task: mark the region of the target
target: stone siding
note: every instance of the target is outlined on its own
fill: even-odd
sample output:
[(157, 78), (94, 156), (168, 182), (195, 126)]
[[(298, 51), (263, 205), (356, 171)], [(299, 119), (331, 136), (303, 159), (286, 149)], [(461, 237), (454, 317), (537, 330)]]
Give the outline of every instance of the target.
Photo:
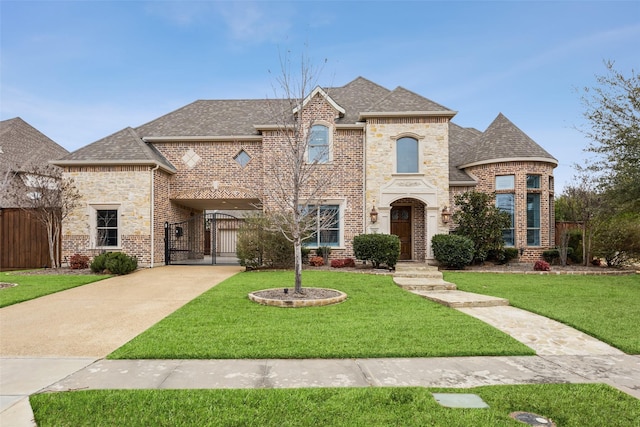
[(151, 212), (150, 208), (151, 190), (151, 172), (148, 166), (103, 166), (99, 167), (65, 167), (64, 177), (72, 178), (81, 196), (78, 207), (71, 212), (63, 223), (62, 231), (63, 239), (63, 258), (78, 253), (92, 257), (104, 251), (104, 248), (96, 248), (94, 208), (114, 207), (118, 209), (119, 246), (109, 250), (124, 252), (128, 255), (137, 257), (140, 266), (149, 266), (150, 259)]

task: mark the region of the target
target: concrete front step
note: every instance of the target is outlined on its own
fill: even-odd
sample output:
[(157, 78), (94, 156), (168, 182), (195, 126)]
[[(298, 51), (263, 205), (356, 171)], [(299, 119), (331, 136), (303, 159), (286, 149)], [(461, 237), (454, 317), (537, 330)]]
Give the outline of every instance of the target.
[(412, 292), (425, 298), (430, 300), (452, 308), (471, 307), (483, 307), (508, 306), (510, 302), (506, 299), (456, 290), (440, 291), (429, 291), (413, 290)]
[(413, 263), (401, 262), (397, 263), (395, 267), (396, 273), (413, 272), (427, 272), (438, 271), (438, 267), (422, 263)]
[(442, 290), (455, 290), (457, 285), (445, 281), (441, 278), (434, 278), (430, 279), (410, 277), (394, 277), (393, 279), (395, 284), (406, 290), (412, 291), (415, 290), (427, 291)]

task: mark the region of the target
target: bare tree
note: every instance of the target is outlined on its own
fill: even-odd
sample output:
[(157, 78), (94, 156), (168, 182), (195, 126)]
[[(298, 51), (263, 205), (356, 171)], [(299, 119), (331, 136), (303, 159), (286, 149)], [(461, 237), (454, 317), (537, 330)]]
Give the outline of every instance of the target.
[(275, 78), (273, 87), (275, 98), (268, 101), (269, 115), (275, 124), (275, 128), (265, 131), (263, 155), (265, 178), (265, 209), (275, 221), (275, 227), (294, 245), (295, 273), (295, 293), (302, 293), (302, 248), (304, 241), (335, 220), (335, 212), (321, 208), (327, 189), (331, 188), (333, 174), (323, 168), (323, 161), (328, 158), (329, 147), (315, 146), (313, 142), (315, 136), (312, 130), (314, 123), (313, 114), (307, 109), (309, 97), (317, 87), (317, 72), (303, 55), (299, 73), (292, 73), (289, 55), (280, 58), (281, 74)]
[(20, 201), (19, 206), (35, 217), (45, 228), (48, 236), (49, 254), (52, 268), (58, 268), (60, 257), (60, 243), (62, 222), (77, 205), (81, 196), (70, 178), (63, 178), (59, 169), (51, 167), (37, 167), (28, 172), (21, 172), (17, 175), (22, 179), (23, 186), (15, 186), (15, 198)]

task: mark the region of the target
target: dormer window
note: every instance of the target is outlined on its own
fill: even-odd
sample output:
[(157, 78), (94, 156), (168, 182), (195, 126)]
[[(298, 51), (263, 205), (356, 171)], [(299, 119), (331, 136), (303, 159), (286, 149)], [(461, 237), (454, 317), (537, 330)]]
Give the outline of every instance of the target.
[(329, 129), (327, 126), (318, 124), (311, 127), (309, 136), (308, 155), (308, 163), (328, 163), (330, 160), (330, 150)]

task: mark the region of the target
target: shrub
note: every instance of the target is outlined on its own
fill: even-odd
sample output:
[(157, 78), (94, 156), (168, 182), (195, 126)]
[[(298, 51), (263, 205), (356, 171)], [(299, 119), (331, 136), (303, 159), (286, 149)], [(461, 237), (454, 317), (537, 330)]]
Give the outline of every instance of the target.
[(362, 234), (354, 237), (353, 244), (354, 253), (356, 258), (365, 261), (371, 261), (375, 268), (379, 268), (381, 264), (385, 264), (390, 269), (395, 267), (400, 254), (400, 241), (398, 236), (386, 234)]
[(556, 262), (559, 258), (559, 253), (558, 249), (549, 249), (551, 250), (547, 250), (543, 251), (542, 256), (545, 261), (550, 264)]
[[(249, 269), (262, 267), (277, 268), (287, 268), (293, 266), (295, 257), (293, 243), (289, 242), (281, 232), (274, 230), (273, 223), (269, 216), (262, 214), (257, 214), (253, 216), (246, 217), (238, 232), (236, 244), (236, 254), (241, 265)], [(309, 250), (302, 247), (302, 253), (303, 259), (309, 254)]]
[(70, 257), (69, 263), (69, 267), (72, 269), (85, 269), (89, 267), (89, 257), (79, 254), (76, 253)]
[(90, 267), (91, 271), (95, 273), (100, 273), (104, 271), (106, 267), (105, 264), (109, 252), (106, 252), (94, 257), (93, 261), (91, 262)]
[(309, 263), (312, 267), (313, 266), (319, 267), (324, 265), (324, 261), (323, 257), (319, 256), (313, 256), (309, 258)]
[(436, 260), (448, 268), (457, 269), (464, 269), (464, 267), (472, 262), (474, 255), (474, 244), (472, 240), (467, 237), (460, 235), (439, 234), (432, 237), (432, 247)]
[(551, 271), (550, 266), (548, 262), (542, 260), (538, 260), (534, 265), (534, 270), (537, 271)]
[(488, 259), (493, 260), (499, 264), (507, 264), (512, 260), (518, 258), (518, 248), (508, 247), (502, 249), (490, 251)]
[(107, 258), (105, 262), (106, 270), (110, 271), (112, 274), (123, 275), (128, 274), (136, 270), (138, 265), (137, 258), (129, 256), (121, 252), (113, 252)]
[(327, 246), (319, 246), (315, 251), (317, 256), (323, 257), (324, 261), (328, 260), (329, 256), (331, 252), (331, 247)]
[(331, 264), (330, 262), (331, 267), (335, 268), (354, 267), (355, 267), (355, 263), (354, 259), (350, 258), (346, 258), (342, 259), (337, 259), (331, 260)]
[(123, 275), (130, 273), (136, 270), (138, 265), (137, 258), (129, 256), (121, 252), (106, 252), (95, 257), (90, 267), (94, 273), (100, 273), (106, 271), (112, 274)]

